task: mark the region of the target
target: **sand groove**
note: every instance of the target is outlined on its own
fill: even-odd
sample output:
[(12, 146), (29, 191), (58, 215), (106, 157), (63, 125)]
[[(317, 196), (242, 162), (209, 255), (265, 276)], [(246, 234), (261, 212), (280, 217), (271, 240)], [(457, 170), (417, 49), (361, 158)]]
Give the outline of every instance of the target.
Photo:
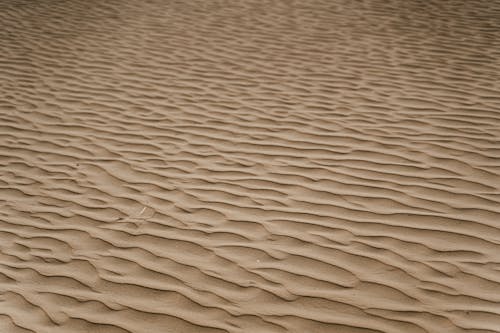
[(85, 332), (338, 332), (343, 333), (500, 332), (500, 29), (499, 1), (379, 1), (310, 0), (306, 1), (197, 1), (90, 1), (4, 0), (0, 14), (0, 331), (48, 333)]

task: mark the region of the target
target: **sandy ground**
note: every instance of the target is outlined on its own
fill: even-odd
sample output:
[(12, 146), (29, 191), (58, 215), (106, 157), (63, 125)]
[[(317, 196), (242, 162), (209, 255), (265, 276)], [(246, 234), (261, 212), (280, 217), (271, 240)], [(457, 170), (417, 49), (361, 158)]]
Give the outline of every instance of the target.
[(0, 332), (73, 333), (87, 332), (180, 333), (200, 332), (301, 333), (419, 333), (500, 332), (500, 1), (355, 1), (339, 0), (309, 1), (121, 0), (102, 1), (4, 0), (0, 12)]

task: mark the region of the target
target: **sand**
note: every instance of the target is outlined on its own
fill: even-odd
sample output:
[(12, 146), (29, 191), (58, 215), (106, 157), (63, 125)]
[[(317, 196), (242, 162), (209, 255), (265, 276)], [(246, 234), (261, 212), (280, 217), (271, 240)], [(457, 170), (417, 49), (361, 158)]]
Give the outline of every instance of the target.
[(500, 1), (309, 0), (305, 1), (125, 0), (98, 1), (4, 0), (0, 12), (0, 332), (73, 333), (87, 332), (180, 333), (202, 332), (299, 333), (417, 333), (500, 332)]

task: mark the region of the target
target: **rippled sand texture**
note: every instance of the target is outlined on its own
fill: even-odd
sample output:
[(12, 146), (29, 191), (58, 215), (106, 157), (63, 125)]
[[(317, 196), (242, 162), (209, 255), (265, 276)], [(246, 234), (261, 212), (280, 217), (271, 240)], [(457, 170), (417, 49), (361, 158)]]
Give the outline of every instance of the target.
[(407, 333), (500, 332), (500, 1), (311, 1), (139, 1), (32, 1), (3, 1), (0, 13), (0, 161), (0, 332), (58, 333), (103, 332), (186, 333), (194, 332)]

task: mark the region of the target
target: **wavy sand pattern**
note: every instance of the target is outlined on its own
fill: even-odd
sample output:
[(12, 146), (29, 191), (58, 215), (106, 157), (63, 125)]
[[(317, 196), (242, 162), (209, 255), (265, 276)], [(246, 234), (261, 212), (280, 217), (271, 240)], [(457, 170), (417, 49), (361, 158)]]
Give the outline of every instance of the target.
[(0, 38), (0, 185), (0, 331), (21, 333), (138, 332), (286, 332), (341, 333), (500, 332), (500, 1), (349, 1), (345, 0), (271, 1), (159, 1), (7, 0), (2, 2)]

